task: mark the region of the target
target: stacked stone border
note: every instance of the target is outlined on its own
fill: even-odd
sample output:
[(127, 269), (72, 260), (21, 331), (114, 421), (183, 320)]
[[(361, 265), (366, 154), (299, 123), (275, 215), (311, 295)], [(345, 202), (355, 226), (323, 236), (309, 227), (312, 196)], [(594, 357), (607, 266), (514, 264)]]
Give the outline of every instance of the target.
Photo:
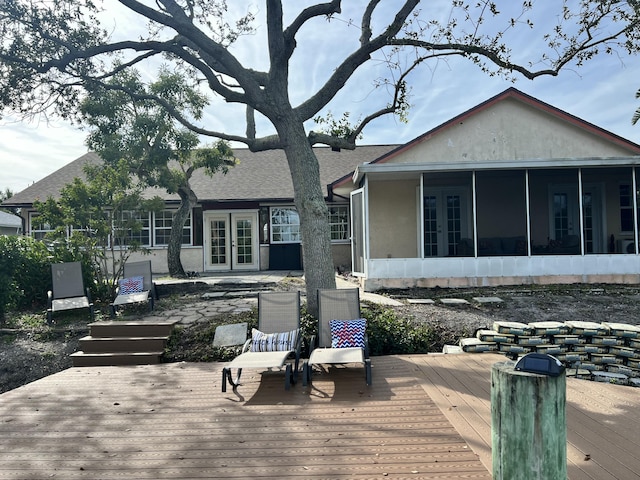
[(477, 331), (474, 337), (461, 339), (459, 344), (463, 352), (475, 353), (490, 352), (501, 352), (513, 357), (533, 352), (552, 355), (565, 365), (567, 376), (602, 382), (640, 387), (640, 326), (620, 323), (572, 321), (564, 322), (534, 322), (528, 323), (495, 321), (491, 329), (482, 329)]

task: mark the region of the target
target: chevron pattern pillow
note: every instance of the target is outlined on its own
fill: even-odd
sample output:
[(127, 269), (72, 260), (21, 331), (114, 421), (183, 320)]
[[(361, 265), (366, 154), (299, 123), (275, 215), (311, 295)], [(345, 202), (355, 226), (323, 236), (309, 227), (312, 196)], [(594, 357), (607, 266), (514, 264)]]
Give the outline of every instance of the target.
[(266, 334), (257, 329), (253, 328), (252, 333), (251, 351), (256, 352), (283, 351), (291, 351), (296, 349), (299, 333), (299, 329), (295, 329), (291, 331), (287, 332)]
[(143, 290), (143, 276), (133, 276), (135, 277), (124, 278), (119, 281), (119, 294), (125, 295), (142, 292)]
[(329, 322), (331, 333), (332, 342), (331, 345), (332, 348), (345, 348), (354, 347), (365, 348), (366, 319), (357, 319), (355, 320), (332, 320)]

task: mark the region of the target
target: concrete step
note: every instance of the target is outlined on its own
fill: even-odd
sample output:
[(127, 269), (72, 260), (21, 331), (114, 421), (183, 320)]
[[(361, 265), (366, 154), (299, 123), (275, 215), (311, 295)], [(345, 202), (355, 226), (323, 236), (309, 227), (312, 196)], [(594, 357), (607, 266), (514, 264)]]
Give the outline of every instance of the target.
[(86, 353), (109, 353), (163, 351), (168, 339), (168, 336), (136, 337), (94, 337), (90, 335), (80, 339), (80, 350)]
[(149, 352), (134, 352), (104, 353), (87, 353), (81, 351), (71, 354), (72, 363), (74, 367), (109, 366), (144, 365), (159, 364), (163, 351)]
[(108, 321), (94, 322), (89, 325), (91, 336), (95, 338), (102, 337), (110, 338), (117, 337), (152, 337), (169, 336), (177, 320), (165, 320), (159, 319), (151, 321)]

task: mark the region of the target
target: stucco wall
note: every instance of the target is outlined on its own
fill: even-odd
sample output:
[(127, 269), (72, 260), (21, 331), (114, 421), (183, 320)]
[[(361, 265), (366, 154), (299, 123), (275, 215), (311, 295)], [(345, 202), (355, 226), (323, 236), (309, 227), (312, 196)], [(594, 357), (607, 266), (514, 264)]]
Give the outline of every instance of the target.
[(417, 205), (417, 190), (420, 181), (416, 179), (405, 180), (369, 182), (369, 200), (370, 258), (401, 258), (418, 256)]
[(609, 142), (594, 134), (562, 120), (546, 112), (532, 107), (514, 99), (506, 99), (485, 110), (475, 112), (474, 115), (457, 124), (444, 129), (425, 139), (420, 143), (390, 159), (388, 163), (412, 163), (461, 161), (465, 162), (484, 161), (511, 161), (520, 159), (606, 157), (632, 154), (629, 150)]

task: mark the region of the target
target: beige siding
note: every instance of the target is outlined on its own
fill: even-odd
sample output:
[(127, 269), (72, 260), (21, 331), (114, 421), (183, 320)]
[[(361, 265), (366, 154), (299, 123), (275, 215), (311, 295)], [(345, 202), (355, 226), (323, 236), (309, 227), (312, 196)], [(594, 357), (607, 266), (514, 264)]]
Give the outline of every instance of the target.
[(369, 204), (370, 248), (371, 258), (413, 258), (418, 257), (417, 202), (419, 179), (390, 181), (369, 182)]

